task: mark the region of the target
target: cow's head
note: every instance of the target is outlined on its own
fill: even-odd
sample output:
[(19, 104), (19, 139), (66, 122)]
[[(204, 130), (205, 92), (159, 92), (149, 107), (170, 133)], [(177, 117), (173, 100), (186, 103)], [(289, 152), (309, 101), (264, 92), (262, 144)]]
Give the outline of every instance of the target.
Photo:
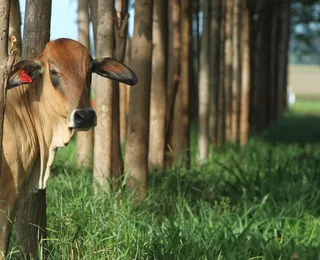
[(133, 71), (117, 60), (110, 58), (105, 58), (93, 59), (87, 48), (78, 42), (70, 39), (58, 39), (48, 43), (42, 53), (34, 60), (24, 60), (17, 63), (9, 79), (8, 88), (30, 83), (38, 78), (42, 78), (42, 85), (41, 96), (53, 112), (60, 117), (65, 118), (68, 128), (74, 130), (87, 130), (96, 125), (96, 113), (91, 107), (89, 97), (92, 71), (104, 77), (131, 85), (136, 84), (137, 78)]

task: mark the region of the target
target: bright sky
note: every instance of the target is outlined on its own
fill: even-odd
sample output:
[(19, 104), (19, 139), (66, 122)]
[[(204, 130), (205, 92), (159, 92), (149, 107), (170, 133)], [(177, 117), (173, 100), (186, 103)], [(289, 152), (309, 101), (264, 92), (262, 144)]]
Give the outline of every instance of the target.
[[(77, 35), (77, 5), (78, 0), (52, 0), (52, 5), (51, 28), (51, 35), (50, 39), (52, 40), (58, 38), (71, 38), (77, 40), (78, 36)], [(22, 17), (22, 25), (24, 20), (23, 20), (25, 9), (25, 4), (26, 0), (20, 0), (20, 5)], [(133, 16), (131, 13), (129, 24), (132, 33)]]

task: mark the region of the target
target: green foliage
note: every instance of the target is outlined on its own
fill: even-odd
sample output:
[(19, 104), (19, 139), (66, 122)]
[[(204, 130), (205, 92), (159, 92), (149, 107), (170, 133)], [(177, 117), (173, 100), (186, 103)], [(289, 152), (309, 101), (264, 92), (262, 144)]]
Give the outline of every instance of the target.
[[(194, 161), (191, 170), (181, 169), (178, 165), (167, 171), (151, 173), (149, 180), (149, 195), (145, 202), (135, 202), (130, 194), (123, 192), (109, 196), (103, 193), (93, 196), (91, 173), (74, 167), (75, 150), (73, 145), (58, 153), (58, 159), (54, 167), (55, 175), (49, 182), (47, 191), (48, 203), (48, 236), (46, 250), (49, 259), (246, 259), (314, 259), (320, 259), (320, 225), (320, 180), (319, 176), (320, 162), (320, 106), (314, 103), (299, 102), (283, 119), (263, 133), (252, 138), (245, 148), (229, 145), (218, 151), (213, 151), (207, 164), (199, 165)], [(10, 259), (14, 257), (16, 248), (12, 240)], [(197, 130), (193, 129), (193, 141)]]
[(291, 34), (290, 53), (291, 51), (290, 59), (292, 63), (309, 64), (320, 64), (320, 0), (294, 0), (291, 7)]

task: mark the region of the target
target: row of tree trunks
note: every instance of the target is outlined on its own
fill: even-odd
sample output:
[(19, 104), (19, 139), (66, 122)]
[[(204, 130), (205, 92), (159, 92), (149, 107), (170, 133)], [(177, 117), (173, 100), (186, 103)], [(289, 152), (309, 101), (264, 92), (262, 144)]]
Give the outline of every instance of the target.
[[(202, 1), (199, 10), (198, 1), (180, 0), (152, 1), (142, 0), (135, 3), (135, 22), (130, 64), (138, 75), (139, 85), (132, 88), (129, 95), (126, 86), (121, 86), (120, 91), (116, 83), (113, 88), (107, 87), (113, 102), (105, 100), (97, 105), (98, 115), (103, 107), (105, 112), (112, 108), (112, 119), (105, 120), (107, 113), (102, 118), (101, 128), (97, 127), (94, 170), (97, 178), (104, 181), (112, 178), (121, 179), (123, 168), (119, 139), (126, 142), (125, 168), (128, 174), (127, 184), (128, 188), (140, 187), (138, 194), (143, 197), (146, 187), (147, 171), (165, 167), (165, 162), (170, 165), (174, 162), (186, 166), (190, 163), (190, 107), (194, 106), (194, 97), (199, 96), (198, 118), (199, 122), (198, 159), (202, 162), (208, 158), (210, 141), (217, 148), (229, 141), (244, 145), (248, 139), (249, 133), (254, 133), (277, 120), (285, 110), (287, 56), (289, 32), (289, 0), (280, 2), (262, 0), (252, 1), (248, 0)], [(115, 57), (123, 61), (125, 38), (122, 30), (127, 11), (121, 5), (127, 6), (127, 1), (118, 1), (118, 17), (114, 27), (115, 39)], [(203, 32), (201, 38), (201, 47), (200, 62), (197, 57), (198, 50), (192, 49), (192, 41), (197, 47), (199, 35), (192, 40), (192, 21), (195, 20), (195, 31), (198, 32), (198, 10), (203, 11)], [(92, 18), (97, 37), (97, 46), (99, 50), (99, 27)], [(99, 10), (93, 9), (92, 14), (102, 11), (98, 2)], [(199, 67), (199, 76), (193, 75)], [(127, 109), (128, 94), (130, 101)], [(112, 124), (113, 131), (109, 133), (110, 128)], [(147, 157), (148, 165), (144, 165)], [(151, 79), (151, 94), (149, 87)], [(111, 146), (108, 140), (113, 140)], [(101, 97), (98, 89), (97, 96)]]
[[(26, 254), (31, 253), (32, 255), (36, 255), (38, 251), (38, 242), (45, 238), (46, 214), (46, 190), (39, 190), (37, 193), (29, 195), (27, 200), (21, 200), (17, 207), (16, 226), (17, 234), (17, 238)], [(24, 24), (24, 38), (22, 46), (22, 57), (25, 59), (34, 59), (44, 48), (50, 37), (51, 0), (27, 0), (26, 4)], [(42, 252), (44, 255), (43, 245), (42, 248)]]
[(250, 107), (249, 118), (250, 132), (254, 133), (260, 131), (265, 127), (275, 122), (283, 113), (285, 109), (287, 82), (287, 73), (288, 51), (290, 18), (290, 0), (281, 1), (281, 3), (277, 1), (267, 1), (262, 0), (253, 2), (249, 5), (250, 16), (254, 18), (250, 22), (250, 39), (251, 69)]

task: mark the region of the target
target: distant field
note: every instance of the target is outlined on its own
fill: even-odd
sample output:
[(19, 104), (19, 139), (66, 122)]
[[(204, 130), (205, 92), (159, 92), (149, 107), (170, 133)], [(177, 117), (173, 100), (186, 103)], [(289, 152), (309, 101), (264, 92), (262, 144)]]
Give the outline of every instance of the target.
[(299, 99), (310, 100), (320, 100), (320, 66), (306, 65), (289, 65), (289, 84)]

